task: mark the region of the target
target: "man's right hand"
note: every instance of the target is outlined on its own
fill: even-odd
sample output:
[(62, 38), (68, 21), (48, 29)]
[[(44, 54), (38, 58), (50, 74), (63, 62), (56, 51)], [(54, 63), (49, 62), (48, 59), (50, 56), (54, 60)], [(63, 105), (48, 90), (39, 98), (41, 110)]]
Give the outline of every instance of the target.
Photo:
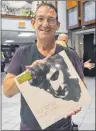
[(28, 69), (29, 69), (36, 65), (44, 64), (50, 56), (47, 57), (43, 59), (37, 60), (30, 65), (26, 65), (25, 68)]

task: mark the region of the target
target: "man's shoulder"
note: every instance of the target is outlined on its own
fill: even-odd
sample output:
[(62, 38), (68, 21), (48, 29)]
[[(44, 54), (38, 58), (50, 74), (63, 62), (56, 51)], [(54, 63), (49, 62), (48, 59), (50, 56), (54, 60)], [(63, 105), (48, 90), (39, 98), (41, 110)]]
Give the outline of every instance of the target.
[(31, 48), (33, 48), (37, 45), (34, 43), (31, 44), (26, 46), (21, 47), (22, 50), (27, 50)]
[(74, 49), (69, 47), (70, 48), (66, 48), (60, 45), (57, 45), (56, 51), (57, 53), (61, 51), (65, 50), (65, 51), (69, 57), (78, 58), (80, 57), (78, 55)]
[(56, 45), (56, 49), (61, 51), (64, 50), (63, 46), (62, 46), (58, 44)]
[(69, 52), (74, 56), (80, 57), (79, 56), (75, 50), (75, 49), (69, 47)]
[(69, 51), (74, 54), (75, 53), (76, 53), (75, 49), (70, 47), (69, 46)]
[(75, 49), (71, 47), (68, 48), (72, 50), (75, 51)]
[(36, 46), (36, 44), (29, 44), (31, 45), (24, 46), (19, 48), (18, 51), (23, 53), (24, 51), (24, 53), (33, 51)]

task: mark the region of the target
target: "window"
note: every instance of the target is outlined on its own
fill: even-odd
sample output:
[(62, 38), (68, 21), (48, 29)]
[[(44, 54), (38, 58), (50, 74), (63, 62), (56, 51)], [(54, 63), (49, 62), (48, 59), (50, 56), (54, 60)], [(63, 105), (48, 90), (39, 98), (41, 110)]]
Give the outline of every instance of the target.
[(90, 21), (91, 20), (95, 20), (95, 1), (90, 2), (88, 1), (84, 3), (83, 11), (84, 13), (84, 22)]
[(77, 9), (79, 8), (75, 7), (68, 10), (68, 26), (73, 26), (78, 24), (78, 13)]

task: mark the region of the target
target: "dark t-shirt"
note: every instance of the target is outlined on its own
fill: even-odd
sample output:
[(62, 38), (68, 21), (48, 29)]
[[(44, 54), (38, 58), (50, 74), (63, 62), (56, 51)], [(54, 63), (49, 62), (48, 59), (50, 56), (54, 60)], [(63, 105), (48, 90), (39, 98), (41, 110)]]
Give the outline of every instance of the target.
[[(32, 63), (33, 62), (39, 59), (43, 59), (44, 57), (38, 50), (36, 46), (36, 44), (32, 44), (34, 45), (31, 45), (24, 47), (18, 49), (12, 59), (7, 69), (7, 73), (11, 73), (15, 75), (18, 75), (24, 71), (25, 71), (25, 66), (27, 65), (31, 65)], [(21, 114), (21, 119), (26, 125), (33, 130), (41, 130), (41, 129), (38, 123), (30, 109), (22, 95), (21, 96), (21, 111), (20, 116)], [(82, 65), (78, 56), (75, 52), (69, 49), (67, 51), (66, 49), (67, 56), (68, 54), (69, 58), (71, 61), (77, 72), (81, 78), (82, 80), (83, 78), (83, 72)], [(57, 122), (48, 128), (49, 129), (57, 129), (61, 127), (63, 125), (67, 126), (69, 122), (70, 124), (71, 118), (71, 117), (66, 118), (68, 119), (63, 119)], [(58, 53), (63, 50), (64, 50), (61, 46), (57, 45), (56, 50), (54, 55)]]

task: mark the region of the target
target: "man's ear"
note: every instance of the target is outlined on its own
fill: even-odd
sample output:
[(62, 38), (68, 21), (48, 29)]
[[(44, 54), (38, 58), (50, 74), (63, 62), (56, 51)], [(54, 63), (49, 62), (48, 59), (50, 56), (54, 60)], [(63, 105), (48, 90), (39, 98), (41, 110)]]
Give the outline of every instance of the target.
[(35, 30), (35, 18), (32, 18), (31, 21), (32, 26)]
[(58, 30), (60, 26), (60, 22), (58, 22), (57, 25), (57, 30)]

